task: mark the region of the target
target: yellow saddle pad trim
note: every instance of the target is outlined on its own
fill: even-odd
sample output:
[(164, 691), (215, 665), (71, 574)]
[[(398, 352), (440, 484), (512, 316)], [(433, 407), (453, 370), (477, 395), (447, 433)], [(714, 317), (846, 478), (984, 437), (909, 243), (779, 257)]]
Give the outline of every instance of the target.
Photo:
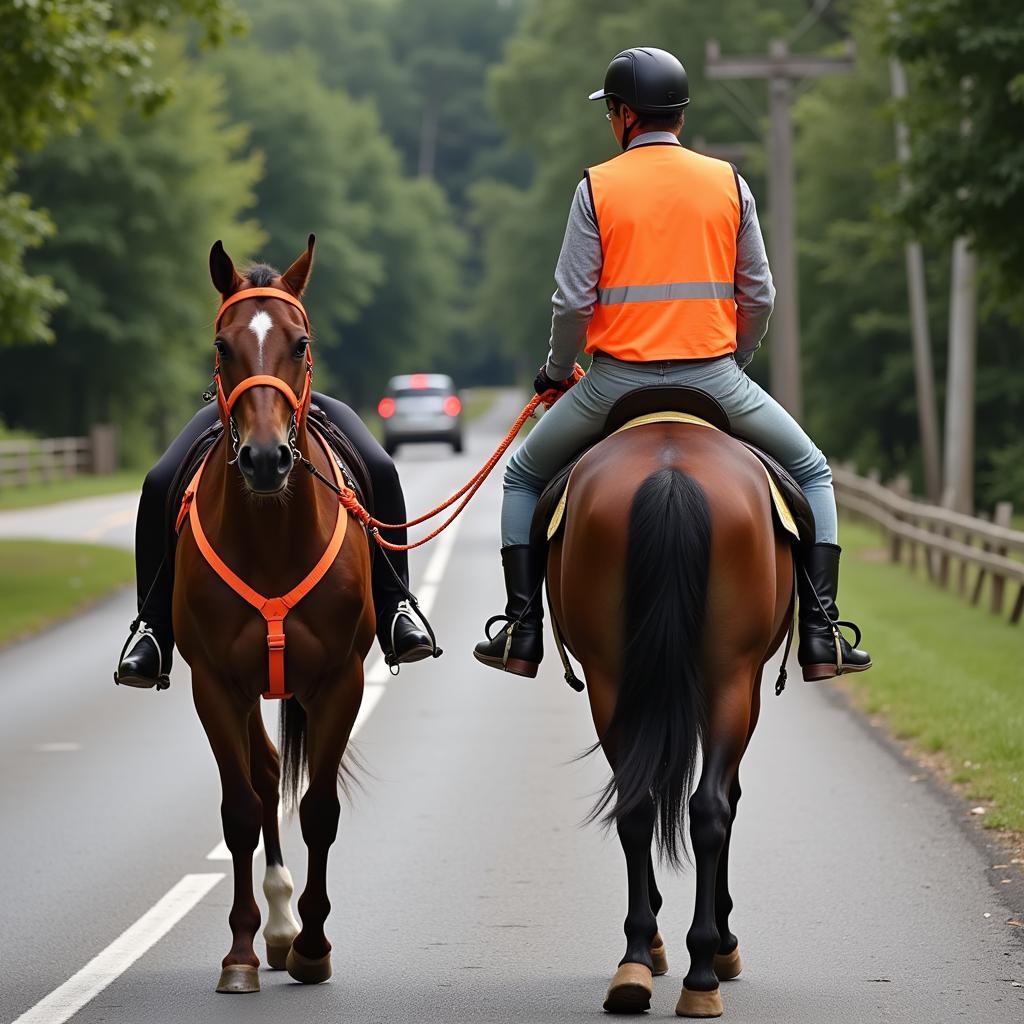
[[(656, 423), (680, 423), (694, 425), (717, 431), (717, 427), (703, 419), (687, 413), (672, 411), (646, 414), (629, 421), (613, 433), (615, 434), (639, 426)], [(774, 507), (780, 523), (785, 530), (799, 541), (799, 533), (794, 518), (782, 494), (765, 466), (759, 462), (767, 480)], [(567, 482), (565, 490), (551, 517), (547, 530), (547, 540), (551, 540), (560, 528), (563, 520), (573, 476), (575, 472), (575, 467)]]

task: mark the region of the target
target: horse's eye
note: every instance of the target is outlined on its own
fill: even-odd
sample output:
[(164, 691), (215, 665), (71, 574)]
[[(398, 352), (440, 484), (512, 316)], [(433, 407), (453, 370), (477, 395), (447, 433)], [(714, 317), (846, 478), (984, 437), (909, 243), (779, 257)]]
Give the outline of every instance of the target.
[(309, 344), (309, 338), (304, 338), (296, 342), (293, 352), (293, 357), (296, 359), (300, 359), (306, 354)]
[(219, 338), (217, 338), (214, 343), (215, 348), (217, 353), (222, 359), (228, 357), (230, 353), (229, 349), (225, 341)]

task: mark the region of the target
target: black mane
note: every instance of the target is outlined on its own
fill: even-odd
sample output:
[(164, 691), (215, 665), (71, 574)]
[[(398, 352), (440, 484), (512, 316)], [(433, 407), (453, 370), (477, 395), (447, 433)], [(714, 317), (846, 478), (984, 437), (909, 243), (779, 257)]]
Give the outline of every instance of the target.
[(255, 264), (245, 269), (244, 274), (252, 287), (266, 287), (271, 286), (273, 281), (280, 276), (279, 271), (269, 265), (263, 264)]

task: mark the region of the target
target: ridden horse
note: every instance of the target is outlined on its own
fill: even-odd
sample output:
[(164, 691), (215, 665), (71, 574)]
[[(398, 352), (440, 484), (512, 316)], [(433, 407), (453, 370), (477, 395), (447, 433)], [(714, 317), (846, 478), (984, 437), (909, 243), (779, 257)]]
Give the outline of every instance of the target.
[[(758, 719), (762, 668), (782, 642), (792, 616), (793, 563), (789, 542), (775, 529), (765, 469), (739, 442), (724, 433), (693, 424), (647, 423), (609, 436), (583, 457), (573, 473), (563, 534), (552, 543), (547, 563), (551, 609), (567, 645), (583, 664), (594, 725), (613, 774), (592, 815), (615, 823), (626, 860), (628, 889), (625, 954), (608, 989), (605, 1008), (613, 1012), (641, 1012), (649, 1008), (653, 976), (668, 968), (656, 918), (662, 902), (653, 871), (652, 839), (669, 864), (677, 867), (685, 852), (686, 803), (696, 876), (696, 907), (687, 942), (691, 960), (676, 1010), (680, 1016), (711, 1017), (723, 1012), (718, 983), (740, 973), (739, 945), (729, 926), (728, 858), (730, 835), (740, 793), (738, 769)], [(703, 750), (699, 784), (690, 798), (698, 750)]]
[[(253, 895), (252, 861), (262, 828), (266, 854), (265, 890), (270, 914), (264, 933), (269, 963), (303, 982), (320, 982), (330, 976), (330, 945), (323, 930), (329, 907), (326, 879), (328, 852), (337, 834), (339, 768), (363, 695), (363, 662), (374, 635), (370, 553), (365, 530), (350, 521), (339, 552), (311, 591), (287, 613), (280, 662), (292, 697), (283, 703), (281, 759), (264, 728), (259, 699), (273, 683), (270, 624), (216, 573), (198, 543), (195, 523), (185, 516), (177, 545), (173, 618), (178, 647), (191, 668), (194, 703), (215, 755), (222, 784), (222, 823), (234, 870), (234, 897), (229, 919), (233, 940), (223, 963), (218, 992), (258, 992), (258, 959), (253, 946), (261, 915)], [(330, 478), (332, 462), (306, 422), (311, 368), (309, 326), (299, 300), (311, 271), (314, 239), (311, 235), (307, 249), (283, 275), (250, 295), (251, 282), (238, 273), (219, 241), (210, 252), (211, 277), (223, 300), (216, 331), (218, 393), (225, 430), (206, 460), (191, 509), (215, 554), (258, 595), (286, 595), (319, 563), (346, 514), (335, 495), (306, 472), (291, 472), (300, 455)], [(307, 767), (308, 788), (299, 805), (302, 834), (308, 848), (308, 881), (299, 902), (301, 931), (291, 911), (292, 880), (282, 858), (277, 811), (283, 761), (284, 793), (294, 798)]]

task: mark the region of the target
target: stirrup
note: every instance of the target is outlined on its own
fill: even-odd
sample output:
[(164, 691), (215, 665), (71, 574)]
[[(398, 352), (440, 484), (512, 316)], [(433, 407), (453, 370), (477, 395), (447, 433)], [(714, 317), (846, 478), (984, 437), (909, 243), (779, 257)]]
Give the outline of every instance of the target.
[(847, 620), (829, 620), (832, 630), (836, 653), (836, 663), (837, 675), (846, 674), (842, 653), (842, 642), (845, 638), (839, 627), (851, 628), (855, 634), (855, 641), (850, 644), (851, 648), (859, 648), (862, 638), (861, 630), (854, 622)]
[(506, 624), (505, 634), (506, 638), (502, 658), (502, 667), (507, 670), (507, 666), (513, 640), (515, 629), (522, 623), (522, 619), (514, 619), (504, 614), (500, 614), (491, 617), (485, 624), (485, 635), (488, 641), (493, 641), (498, 638), (490, 632), (493, 624), (501, 622)]
[(155, 689), (159, 691), (168, 689), (170, 685), (169, 674), (163, 671), (164, 660), (161, 646), (153, 630), (139, 617), (130, 623), (128, 636), (119, 655), (118, 662), (113, 674), (114, 685), (121, 685), (119, 670), (130, 647), (134, 641), (149, 638), (157, 650), (159, 662), (159, 671), (155, 683)]
[(442, 657), (443, 651), (437, 645), (436, 638), (429, 622), (419, 608), (418, 603), (414, 596), (411, 601), (406, 599), (399, 602), (392, 620), (390, 632), (390, 651), (385, 653), (385, 663), (393, 676), (399, 675), (401, 663), (398, 659), (395, 632), (397, 621), (400, 616), (406, 616), (415, 626), (417, 617), (422, 624), (430, 643), (430, 653), (427, 657), (436, 658)]

